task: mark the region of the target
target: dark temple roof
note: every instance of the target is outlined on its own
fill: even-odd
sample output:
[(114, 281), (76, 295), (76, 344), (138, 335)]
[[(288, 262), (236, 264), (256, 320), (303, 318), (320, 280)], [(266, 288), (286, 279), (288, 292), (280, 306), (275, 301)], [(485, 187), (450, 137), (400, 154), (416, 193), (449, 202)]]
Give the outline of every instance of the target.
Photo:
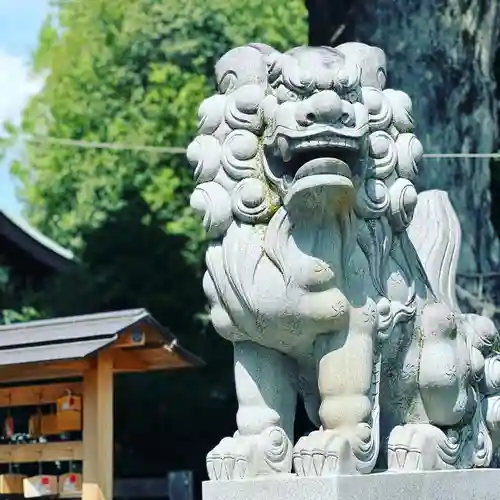
[(60, 271), (71, 265), (74, 261), (74, 256), (72, 252), (62, 247), (33, 227), (21, 217), (10, 213), (4, 209), (0, 207), (0, 235), (2, 235), (18, 247), (29, 255), (36, 261), (52, 270)]

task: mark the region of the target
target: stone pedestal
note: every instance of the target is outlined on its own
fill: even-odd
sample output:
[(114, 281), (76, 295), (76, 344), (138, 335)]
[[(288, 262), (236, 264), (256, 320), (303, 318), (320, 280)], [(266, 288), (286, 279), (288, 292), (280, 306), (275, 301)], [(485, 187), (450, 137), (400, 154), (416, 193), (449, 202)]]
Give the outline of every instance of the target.
[(399, 473), (380, 473), (363, 476), (343, 476), (323, 478), (300, 478), (291, 475), (281, 478), (261, 479), (238, 481), (204, 482), (203, 487), (203, 500), (492, 500), (500, 496), (500, 469), (470, 470)]

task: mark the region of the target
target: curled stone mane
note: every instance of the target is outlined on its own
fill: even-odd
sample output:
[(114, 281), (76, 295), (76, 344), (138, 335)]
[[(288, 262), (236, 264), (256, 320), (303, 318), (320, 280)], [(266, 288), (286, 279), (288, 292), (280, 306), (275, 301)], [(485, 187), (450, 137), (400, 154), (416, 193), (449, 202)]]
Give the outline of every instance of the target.
[[(385, 54), (379, 49), (356, 43), (348, 43), (333, 49), (326, 47), (298, 47), (283, 54), (264, 44), (251, 44), (231, 50), (218, 61), (216, 68), (218, 93), (205, 100), (199, 107), (198, 135), (188, 147), (187, 158), (193, 168), (196, 187), (191, 198), (191, 206), (202, 215), (204, 228), (211, 239), (223, 238), (233, 221), (245, 224), (267, 224), (284, 202), (287, 190), (285, 178), (278, 178), (270, 171), (264, 147), (265, 138), (271, 135), (276, 125), (275, 111), (278, 104), (303, 100), (318, 91), (332, 89), (348, 103), (362, 103), (367, 117), (367, 130), (361, 162), (363, 166), (356, 180), (357, 190), (353, 211), (360, 223), (353, 234), (358, 234), (358, 243), (368, 257), (374, 282), (383, 294), (383, 287), (380, 280), (386, 256), (379, 248), (390, 250), (394, 233), (404, 232), (411, 222), (417, 199), (414, 181), (423, 152), (421, 144), (414, 133), (411, 99), (403, 92), (385, 88)], [(312, 72), (304, 60), (312, 55), (319, 58), (323, 65)], [(307, 126), (308, 107), (305, 100), (302, 109), (303, 120), (298, 122)]]

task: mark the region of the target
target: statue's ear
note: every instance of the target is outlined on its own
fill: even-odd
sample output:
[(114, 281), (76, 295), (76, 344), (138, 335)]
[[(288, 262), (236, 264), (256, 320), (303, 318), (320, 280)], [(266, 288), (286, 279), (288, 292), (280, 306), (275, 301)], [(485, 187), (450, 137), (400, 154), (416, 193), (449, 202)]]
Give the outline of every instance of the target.
[(251, 46), (243, 46), (232, 49), (222, 56), (216, 64), (215, 69), (216, 80), (218, 89), (221, 94), (226, 94), (230, 93), (244, 85), (251, 84), (256, 84), (267, 89), (268, 81), (268, 67), (266, 61), (266, 55), (259, 51), (258, 49)]
[(386, 57), (384, 51), (379, 48), (356, 42), (350, 42), (335, 47), (338, 51), (345, 55), (346, 58), (359, 66), (361, 70), (361, 85), (367, 87), (375, 87), (382, 91), (385, 87), (387, 78)]
[(268, 83), (271, 85), (278, 79), (281, 73), (282, 59), (282, 53), (270, 46), (262, 43), (251, 43), (246, 45), (255, 49), (259, 51), (264, 57), (266, 63), (268, 75)]

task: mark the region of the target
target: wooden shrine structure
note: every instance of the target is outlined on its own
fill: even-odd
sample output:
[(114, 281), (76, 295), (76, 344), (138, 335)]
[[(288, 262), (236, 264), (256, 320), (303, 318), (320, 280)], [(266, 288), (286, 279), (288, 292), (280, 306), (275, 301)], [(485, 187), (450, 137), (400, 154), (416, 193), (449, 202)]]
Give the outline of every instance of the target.
[[(9, 474), (0, 474), (0, 494), (19, 493), (29, 497), (51, 496), (55, 487), (61, 497), (80, 497), (84, 500), (112, 500), (113, 494), (113, 376), (118, 373), (151, 371), (201, 366), (204, 362), (179, 345), (175, 337), (163, 327), (144, 309), (29, 322), (0, 326), (0, 409), (30, 406), (38, 410), (30, 417), (28, 434), (36, 440), (30, 444), (0, 444), (0, 464), (12, 464), (54, 462), (82, 462), (82, 474), (68, 474), (64, 479), (74, 483), (69, 493), (62, 491), (61, 477), (40, 475), (34, 478), (26, 478), (9, 470)], [(60, 435), (69, 432), (81, 432), (81, 440), (44, 440), (46, 435)], [(55, 412), (47, 414), (39, 410), (44, 405), (55, 405)]]

